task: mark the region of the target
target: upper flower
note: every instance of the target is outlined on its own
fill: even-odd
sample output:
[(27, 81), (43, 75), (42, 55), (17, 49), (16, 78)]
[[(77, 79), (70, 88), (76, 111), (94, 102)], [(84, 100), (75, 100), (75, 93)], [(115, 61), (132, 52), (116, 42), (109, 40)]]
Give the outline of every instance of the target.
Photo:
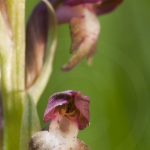
[[(109, 12), (116, 8), (122, 1), (123, 0), (66, 0), (64, 4), (65, 6), (66, 15), (65, 18), (63, 13), (63, 19), (60, 12), (58, 14), (59, 22), (68, 21), (70, 25), (71, 34), (72, 40), (71, 48), (71, 52), (77, 50), (77, 53), (74, 55), (72, 57), (69, 61), (69, 62), (64, 65), (62, 69), (65, 70), (69, 70), (76, 66), (83, 58), (87, 58), (88, 63), (90, 64), (92, 59), (93, 54), (95, 53), (96, 45), (98, 38), (100, 30), (100, 25), (99, 21), (96, 16), (99, 15)], [(58, 8), (58, 13), (59, 9), (63, 12), (63, 6), (62, 6)], [(70, 10), (70, 6), (72, 9), (70, 13), (66, 11), (68, 10), (66, 9)], [(66, 7), (67, 4), (68, 7)], [(69, 14), (69, 18), (68, 15), (68, 13)]]
[[(95, 52), (96, 45), (98, 38), (100, 30), (100, 24), (98, 18), (97, 20), (97, 15), (101, 15), (109, 12), (115, 9), (123, 0), (48, 0), (54, 7), (58, 23), (69, 23), (72, 41), (70, 51), (73, 52), (77, 49), (77, 53), (73, 55), (71, 59), (62, 67), (62, 70), (69, 70), (76, 66), (83, 58), (87, 58), (87, 59), (90, 64), (92, 56)], [(40, 2), (34, 9), (32, 14), (29, 19), (27, 26), (26, 35), (26, 87), (30, 87), (36, 79), (40, 72), (44, 62), (46, 45), (48, 38), (48, 34), (49, 23), (51, 20), (49, 17), (47, 8), (43, 2)]]
[(61, 92), (53, 94), (50, 98), (48, 102), (48, 104), (44, 114), (44, 119), (42, 120), (47, 121), (52, 120), (59, 116), (66, 117), (76, 123), (77, 123), (78, 126), (80, 130), (85, 128), (88, 124), (89, 126), (89, 99), (87, 96), (83, 96), (80, 92), (72, 91), (74, 90), (68, 90), (70, 91)]

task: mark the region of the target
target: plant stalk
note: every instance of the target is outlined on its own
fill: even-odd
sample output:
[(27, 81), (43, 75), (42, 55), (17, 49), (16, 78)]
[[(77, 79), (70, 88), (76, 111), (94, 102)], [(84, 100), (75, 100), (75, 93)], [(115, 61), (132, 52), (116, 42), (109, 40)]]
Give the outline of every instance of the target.
[(25, 30), (25, 1), (23, 0), (6, 0), (7, 12), (9, 23), (9, 28), (6, 26), (2, 16), (0, 14), (0, 30), (1, 32), (0, 37), (2, 38), (0, 44), (0, 50), (1, 72), (1, 81), (2, 95), (3, 105), (4, 125), (3, 149), (4, 150), (10, 150), (14, 149), (19, 150), (21, 121), (22, 113), (22, 104), (24, 100), (24, 95), (25, 83), (24, 85), (25, 77), (24, 73), (25, 65)]

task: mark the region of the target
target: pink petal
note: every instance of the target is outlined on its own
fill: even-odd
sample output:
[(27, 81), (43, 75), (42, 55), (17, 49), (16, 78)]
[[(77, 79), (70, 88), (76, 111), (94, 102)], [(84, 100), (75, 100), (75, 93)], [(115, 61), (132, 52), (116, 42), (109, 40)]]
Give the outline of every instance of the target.
[(75, 105), (79, 110), (84, 117), (88, 120), (89, 120), (89, 104), (90, 100), (89, 97), (85, 96), (84, 97), (81, 93), (77, 93), (75, 97), (75, 101), (74, 99), (75, 103)]
[(61, 6), (56, 9), (56, 14), (57, 20), (59, 24), (68, 22), (74, 17), (79, 17), (78, 13), (70, 6), (64, 5)]
[(54, 117), (54, 113), (53, 109), (56, 108), (56, 107), (67, 103), (67, 102), (72, 96), (71, 92), (70, 94), (71, 91), (67, 91), (63, 92), (59, 92), (52, 95), (49, 99), (48, 104), (44, 113), (44, 116), (43, 121), (45, 121), (45, 122), (50, 120)]
[(90, 105), (89, 101), (90, 101), (89, 97), (85, 96), (84, 97), (81, 93), (77, 93), (75, 96), (74, 101), (75, 101), (75, 105), (83, 116), (82, 118), (79, 118), (78, 122), (80, 131), (82, 129), (84, 129), (88, 124), (89, 126), (89, 118), (90, 114), (89, 109), (89, 103)]

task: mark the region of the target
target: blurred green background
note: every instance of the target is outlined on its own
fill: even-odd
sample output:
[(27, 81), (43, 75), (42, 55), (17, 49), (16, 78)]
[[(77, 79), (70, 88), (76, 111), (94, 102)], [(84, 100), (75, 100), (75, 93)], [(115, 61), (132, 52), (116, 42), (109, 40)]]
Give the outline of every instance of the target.
[[(52, 75), (38, 105), (38, 111), (40, 116), (42, 127), (44, 124), (42, 121), (43, 115), (49, 96), (55, 92), (72, 89), (80, 91), (91, 98), (90, 109), (91, 117), (90, 121), (91, 123), (89, 127), (79, 133), (79, 138), (91, 147), (92, 150), (150, 150), (150, 93), (149, 95), (150, 87), (150, 15), (150, 0), (125, 0), (114, 12), (99, 17), (101, 25), (101, 31), (97, 45), (97, 50), (93, 60), (93, 64), (90, 68), (84, 59), (74, 70), (67, 72), (61, 72), (60, 68), (70, 57), (69, 51), (70, 45), (70, 34), (68, 24), (62, 25), (58, 27), (58, 44), (54, 63), (54, 67)], [(26, 0), (27, 9), (26, 18), (28, 17), (37, 0)]]

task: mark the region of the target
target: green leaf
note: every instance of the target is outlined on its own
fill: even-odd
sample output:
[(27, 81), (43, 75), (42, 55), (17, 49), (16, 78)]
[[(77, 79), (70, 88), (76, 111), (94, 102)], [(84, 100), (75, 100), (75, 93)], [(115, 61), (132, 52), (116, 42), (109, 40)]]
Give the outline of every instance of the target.
[(32, 98), (30, 97), (32, 96), (26, 95), (26, 98), (24, 102), (23, 113), (22, 121), (21, 130), (21, 134), (20, 149), (23, 150), (27, 150), (28, 148), (29, 139), (30, 139), (32, 135), (40, 130), (41, 130), (40, 123), (36, 107), (34, 102)]

